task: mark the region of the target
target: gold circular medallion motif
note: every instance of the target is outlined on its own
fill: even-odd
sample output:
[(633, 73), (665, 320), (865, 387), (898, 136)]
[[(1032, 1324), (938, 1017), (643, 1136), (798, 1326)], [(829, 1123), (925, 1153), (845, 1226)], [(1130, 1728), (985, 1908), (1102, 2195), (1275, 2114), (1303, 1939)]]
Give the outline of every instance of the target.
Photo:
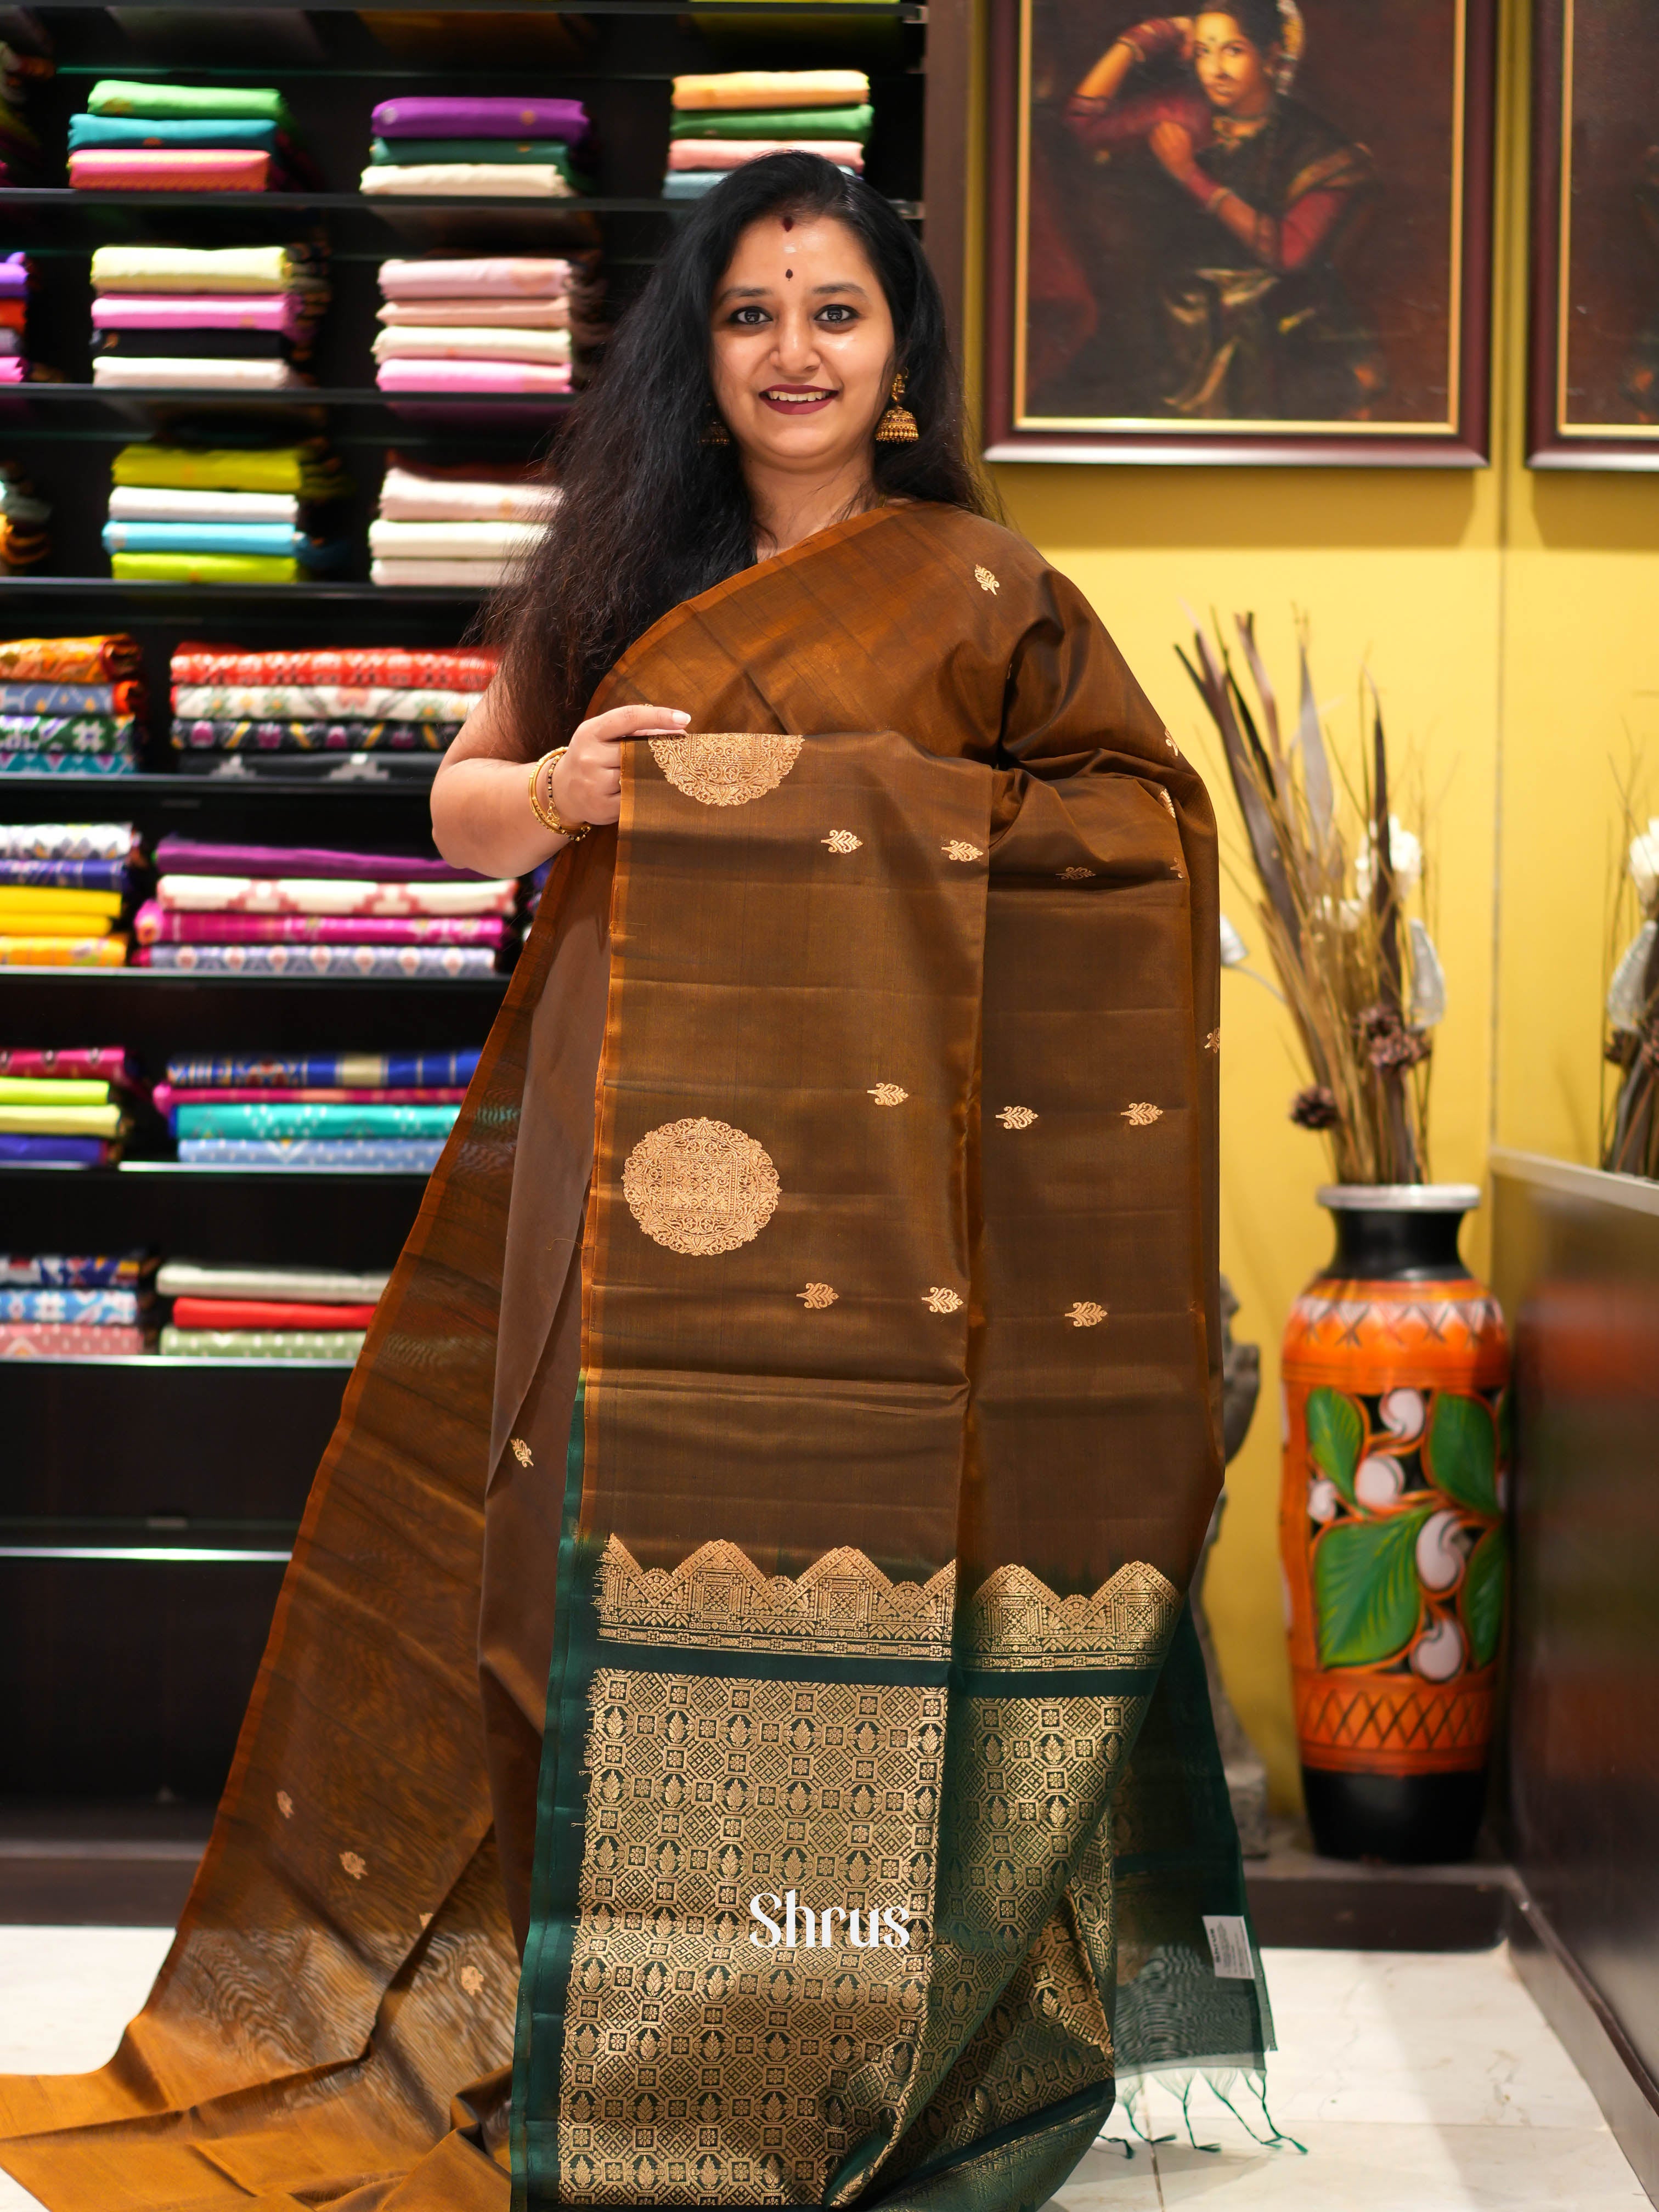
[(778, 787), (790, 771), (803, 748), (800, 736), (759, 732), (690, 732), (679, 738), (653, 738), (649, 740), (651, 753), (667, 781), (676, 788), (702, 805), (728, 807), (745, 805)]
[(697, 1116), (659, 1127), (644, 1136), (629, 1152), (623, 1170), (623, 1195), (636, 1222), (647, 1237), (671, 1250), (692, 1256), (710, 1256), (732, 1250), (753, 1240), (770, 1218), (781, 1196), (778, 1175), (768, 1154), (754, 1139), (721, 1121)]

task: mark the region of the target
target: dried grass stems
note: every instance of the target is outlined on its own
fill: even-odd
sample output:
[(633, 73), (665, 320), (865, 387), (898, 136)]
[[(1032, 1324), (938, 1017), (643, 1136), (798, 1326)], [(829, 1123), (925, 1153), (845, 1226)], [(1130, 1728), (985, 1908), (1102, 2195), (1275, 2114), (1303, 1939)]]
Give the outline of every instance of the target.
[(1619, 787), (1622, 811), (1621, 863), (1610, 871), (1612, 885), (1608, 903), (1606, 1002), (1609, 1027), (1605, 1052), (1602, 1093), (1601, 1166), (1608, 1170), (1659, 1179), (1659, 817), (1640, 822), (1637, 794), (1644, 764), (1634, 750)]
[(1376, 687), (1362, 678), (1361, 725), (1370, 705), (1370, 738), (1360, 744), (1357, 781), (1325, 738), (1310, 674), (1305, 623), (1298, 622), (1300, 697), (1297, 727), (1285, 741), (1277, 699), (1255, 641), (1253, 616), (1235, 617), (1238, 647), (1256, 699), (1252, 708), (1218, 618), (1213, 643), (1194, 621), (1193, 658), (1176, 648), (1218, 728), (1243, 825), (1252, 866), (1240, 882), (1254, 902), (1311, 1079), (1291, 1103), (1291, 1119), (1325, 1135), (1336, 1181), (1360, 1184), (1417, 1183), (1429, 1178), (1427, 1127), (1431, 1043), (1427, 1031), (1443, 1012), (1443, 981), (1428, 930), (1403, 912), (1419, 873), (1422, 845), (1391, 816), (1389, 763)]

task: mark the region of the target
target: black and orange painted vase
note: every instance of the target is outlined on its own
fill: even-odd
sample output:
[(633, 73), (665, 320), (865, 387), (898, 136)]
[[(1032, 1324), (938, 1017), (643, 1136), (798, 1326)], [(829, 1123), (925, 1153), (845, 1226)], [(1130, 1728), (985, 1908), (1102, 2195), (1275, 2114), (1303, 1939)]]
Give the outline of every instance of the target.
[(1284, 1459), (1280, 1525), (1297, 1728), (1309, 1820), (1316, 1849), (1328, 1856), (1419, 1863), (1467, 1858), (1480, 1826), (1493, 1723), (1507, 1587), (1504, 1522), (1509, 1342), (1498, 1303), (1459, 1259), (1459, 1225), (1480, 1195), (1474, 1185), (1343, 1186), (1317, 1193), (1336, 1221), (1336, 1252), (1292, 1307), (1283, 1344)]

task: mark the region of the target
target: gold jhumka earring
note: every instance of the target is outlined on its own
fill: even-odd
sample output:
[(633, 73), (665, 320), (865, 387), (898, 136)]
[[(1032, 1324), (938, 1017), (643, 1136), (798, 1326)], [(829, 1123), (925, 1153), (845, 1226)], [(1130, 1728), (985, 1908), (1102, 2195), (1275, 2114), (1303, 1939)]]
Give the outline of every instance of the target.
[(874, 433), (875, 442), (905, 443), (917, 441), (919, 432), (915, 417), (902, 404), (907, 380), (905, 373), (902, 370), (894, 377), (890, 404), (879, 419)]
[(711, 410), (701, 438), (701, 443), (705, 447), (715, 447), (730, 446), (732, 441), (728, 428), (718, 413)]

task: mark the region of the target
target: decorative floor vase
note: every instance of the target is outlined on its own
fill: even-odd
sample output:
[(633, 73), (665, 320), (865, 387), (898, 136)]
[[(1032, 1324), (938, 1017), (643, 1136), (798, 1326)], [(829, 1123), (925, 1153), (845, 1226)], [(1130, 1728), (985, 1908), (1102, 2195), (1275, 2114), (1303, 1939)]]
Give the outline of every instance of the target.
[(1284, 1463), (1280, 1523), (1297, 1725), (1308, 1814), (1316, 1848), (1327, 1856), (1419, 1863), (1467, 1858), (1481, 1819), (1505, 1604), (1504, 1481), (1509, 1343), (1497, 1301), (1463, 1267), (1456, 1248), (1462, 1214), (1480, 1203), (1475, 1186), (1328, 1186), (1317, 1194), (1336, 1220), (1336, 1254), (1295, 1303), (1283, 1341)]

